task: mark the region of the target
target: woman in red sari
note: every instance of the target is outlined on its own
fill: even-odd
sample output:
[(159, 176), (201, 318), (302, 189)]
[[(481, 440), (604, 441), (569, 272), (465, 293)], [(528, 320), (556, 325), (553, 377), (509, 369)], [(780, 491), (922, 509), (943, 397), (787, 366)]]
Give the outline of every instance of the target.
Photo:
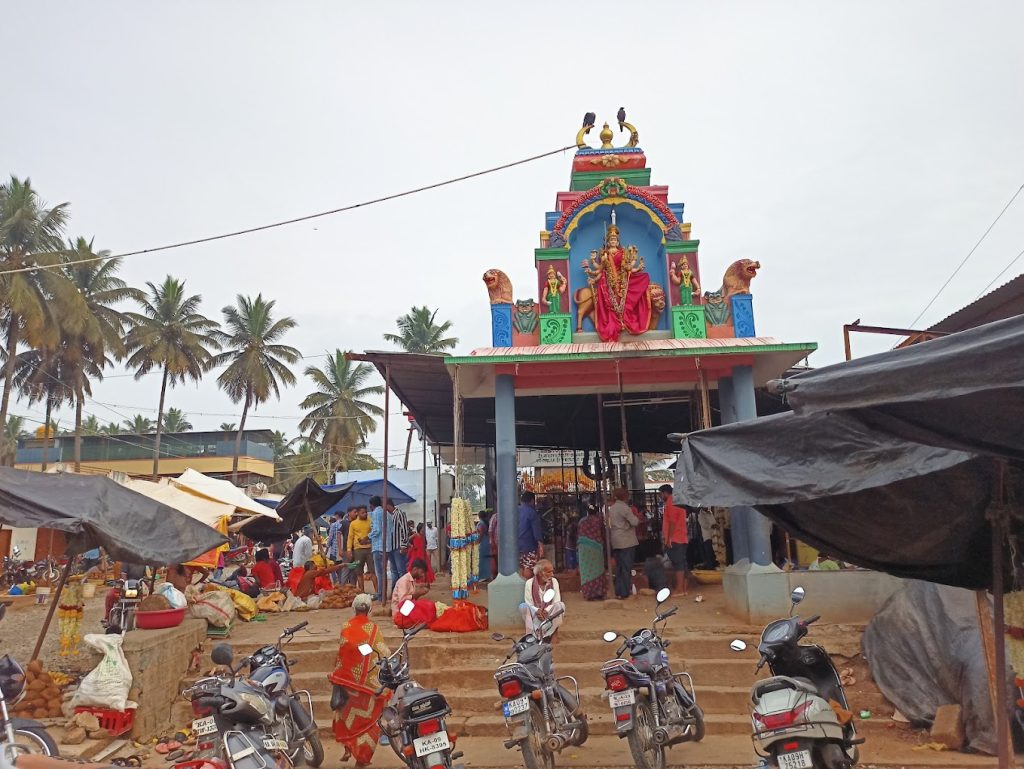
[(422, 522), (416, 526), (416, 531), (409, 539), (409, 549), (407, 559), (411, 570), (411, 565), (417, 560), (422, 560), (426, 566), (426, 583), (431, 586), (434, 581), (435, 577), (426, 548), (426, 542)]
[(357, 769), (369, 766), (382, 732), (377, 722), (391, 694), (375, 695), (379, 685), (375, 667), (376, 655), (363, 656), (358, 649), (361, 644), (368, 644), (380, 655), (387, 656), (390, 652), (378, 627), (367, 617), (373, 602), (368, 595), (363, 594), (356, 597), (353, 603), (354, 615), (342, 629), (337, 668), (328, 677), (332, 684), (343, 687), (348, 697), (339, 709), (334, 711), (333, 729), (336, 741), (346, 746), (342, 762), (354, 756)]

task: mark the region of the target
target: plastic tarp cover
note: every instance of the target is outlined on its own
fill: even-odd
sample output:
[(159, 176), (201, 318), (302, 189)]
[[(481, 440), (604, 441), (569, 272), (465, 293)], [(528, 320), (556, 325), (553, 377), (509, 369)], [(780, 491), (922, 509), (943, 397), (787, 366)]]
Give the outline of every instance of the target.
[(916, 726), (930, 726), (939, 705), (961, 704), (967, 744), (970, 748), (992, 754), (996, 752), (996, 735), (987, 679), (986, 665), (978, 619), (976, 594), (967, 590), (917, 581), (908, 581), (902, 589), (894, 594), (868, 625), (862, 637), (862, 647), (874, 679), (884, 696)]
[(355, 484), (351, 483), (325, 489), (308, 477), (300, 482), (287, 493), (277, 506), (276, 512), (280, 520), (272, 521), (265, 518), (257, 518), (243, 524), (239, 529), (247, 538), (267, 544), (285, 540), (293, 533), (309, 523), (310, 517), (315, 520), (339, 503)]
[(112, 558), (128, 562), (160, 565), (183, 563), (224, 543), (227, 539), (208, 526), (167, 505), (137, 493), (104, 476), (89, 476), (70, 473), (46, 474), (0, 467), (0, 523), (13, 527), (54, 529), (67, 534), (68, 554), (77, 554), (96, 547), (103, 547)]
[(212, 478), (190, 468), (179, 477), (170, 481), (176, 486), (190, 493), (219, 502), (233, 506), (239, 514), (246, 514), (262, 516), (278, 521), (278, 515), (273, 509), (257, 502), (249, 497), (239, 488), (235, 486), (229, 481)]

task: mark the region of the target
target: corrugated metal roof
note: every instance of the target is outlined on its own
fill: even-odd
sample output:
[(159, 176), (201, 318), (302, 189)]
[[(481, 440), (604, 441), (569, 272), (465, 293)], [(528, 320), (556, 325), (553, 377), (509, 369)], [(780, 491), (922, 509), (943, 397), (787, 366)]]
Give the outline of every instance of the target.
[(1024, 313), (1024, 274), (1022, 274), (958, 310), (932, 326), (927, 330), (953, 333)]

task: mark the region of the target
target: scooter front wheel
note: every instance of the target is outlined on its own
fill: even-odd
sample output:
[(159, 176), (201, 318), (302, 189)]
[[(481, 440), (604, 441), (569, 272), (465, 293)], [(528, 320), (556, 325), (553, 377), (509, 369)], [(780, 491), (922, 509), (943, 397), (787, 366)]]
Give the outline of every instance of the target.
[(525, 769), (555, 769), (554, 755), (548, 751), (544, 746), (547, 730), (547, 725), (542, 710), (536, 702), (530, 702), (529, 734), (520, 744)]
[(666, 750), (664, 746), (656, 744), (654, 740), (655, 723), (651, 706), (646, 696), (638, 695), (634, 709), (633, 729), (627, 735), (632, 756), (638, 769), (665, 769), (666, 759)]
[(302, 755), (303, 761), (307, 766), (315, 768), (320, 767), (325, 758), (324, 749), (318, 734), (314, 732), (307, 737), (303, 745)]

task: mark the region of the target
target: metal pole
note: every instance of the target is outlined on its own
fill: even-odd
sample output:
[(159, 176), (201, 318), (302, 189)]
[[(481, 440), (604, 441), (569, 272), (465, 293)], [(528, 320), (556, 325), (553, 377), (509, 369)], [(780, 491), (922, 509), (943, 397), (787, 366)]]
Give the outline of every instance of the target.
[(384, 508), (382, 518), (383, 540), (383, 566), (381, 578), (382, 585), (379, 586), (381, 605), (387, 604), (388, 599), (387, 591), (389, 561), (387, 548), (388, 542), (388, 516), (386, 508), (388, 500), (389, 426), (390, 391), (391, 377), (390, 363), (385, 365), (385, 377), (386, 383), (384, 413), (384, 451), (383, 474), (383, 490), (382, 497)]
[(421, 426), (420, 431), (422, 446), (422, 521), (424, 529), (424, 539), (427, 520), (427, 498), (426, 481), (427, 477), (426, 456), (426, 437)]
[(68, 562), (65, 566), (62, 572), (56, 589), (52, 596), (51, 603), (33, 651), (30, 662), (39, 658), (42, 646), (53, 616), (58, 605), (61, 593), (68, 579), (73, 559), (69, 558)]

